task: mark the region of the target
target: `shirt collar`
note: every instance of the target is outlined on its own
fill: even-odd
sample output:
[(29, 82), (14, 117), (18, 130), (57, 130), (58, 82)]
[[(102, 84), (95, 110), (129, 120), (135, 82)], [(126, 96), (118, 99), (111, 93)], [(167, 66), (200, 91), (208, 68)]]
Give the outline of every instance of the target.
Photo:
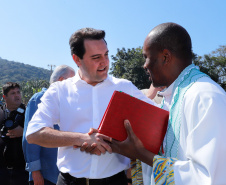
[(73, 78), (73, 82), (75, 83), (82, 82), (86, 82), (82, 80), (79, 75), (79, 71), (78, 69), (74, 77)]
[(158, 93), (161, 95), (165, 97), (171, 96), (175, 82), (175, 80), (169, 87)]
[(45, 92), (47, 89), (48, 88), (43, 87), (42, 90), (43, 91)]
[[(79, 74), (79, 69), (78, 69), (74, 77), (73, 76), (73, 81), (75, 84), (79, 83), (83, 83), (87, 84), (87, 82), (81, 79), (80, 75)], [(110, 76), (108, 75), (106, 79), (102, 82), (101, 82), (96, 85), (100, 84), (111, 83), (113, 84), (114, 83), (113, 80), (112, 76)]]

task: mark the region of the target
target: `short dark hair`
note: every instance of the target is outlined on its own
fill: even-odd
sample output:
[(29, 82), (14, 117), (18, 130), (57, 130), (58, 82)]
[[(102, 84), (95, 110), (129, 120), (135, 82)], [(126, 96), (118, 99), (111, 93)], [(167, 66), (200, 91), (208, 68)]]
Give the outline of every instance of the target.
[(164, 51), (162, 50), (167, 49), (171, 52), (177, 57), (181, 59), (191, 60), (192, 58), (192, 44), (190, 36), (186, 30), (181, 26), (175, 23), (164, 23), (155, 27), (152, 31), (156, 31), (156, 33), (154, 39), (152, 39), (152, 43), (154, 43), (154, 44), (159, 51)]
[(20, 90), (20, 85), (18, 83), (12, 82), (7, 82), (7, 83), (3, 85), (2, 89), (3, 93), (3, 95), (6, 95), (7, 97), (8, 92), (12, 89), (19, 88)]
[(83, 56), (85, 53), (84, 41), (85, 39), (90, 40), (100, 40), (102, 39), (106, 42), (104, 38), (105, 38), (105, 31), (101, 30), (99, 30), (91, 28), (84, 28), (80, 29), (73, 34), (72, 35), (70, 38), (69, 43), (71, 51), (71, 55), (75, 54), (76, 55), (81, 59), (83, 59)]

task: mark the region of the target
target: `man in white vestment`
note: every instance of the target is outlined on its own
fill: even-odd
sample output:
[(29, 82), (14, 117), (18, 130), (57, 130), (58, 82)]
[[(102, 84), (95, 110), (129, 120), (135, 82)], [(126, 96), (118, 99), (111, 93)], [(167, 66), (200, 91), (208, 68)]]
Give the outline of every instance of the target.
[(224, 90), (208, 76), (200, 71), (196, 66), (192, 64), (192, 46), (190, 37), (186, 30), (180, 25), (173, 23), (164, 23), (157, 26), (149, 33), (144, 42), (143, 49), (143, 54), (145, 58), (145, 62), (144, 67), (146, 68), (155, 87), (165, 86), (167, 87), (164, 91), (160, 93), (164, 98), (162, 104), (162, 108), (170, 111), (168, 127), (160, 154), (156, 155), (146, 150), (140, 140), (134, 134), (130, 125), (129, 120), (125, 120), (125, 126), (129, 137), (124, 141), (120, 142), (113, 140), (111, 146), (113, 151), (134, 159), (138, 159), (142, 161), (143, 175), (143, 181), (145, 185), (156, 184), (199, 185), (226, 185), (226, 156), (225, 158), (226, 150), (226, 121), (225, 117), (226, 109), (226, 94)]

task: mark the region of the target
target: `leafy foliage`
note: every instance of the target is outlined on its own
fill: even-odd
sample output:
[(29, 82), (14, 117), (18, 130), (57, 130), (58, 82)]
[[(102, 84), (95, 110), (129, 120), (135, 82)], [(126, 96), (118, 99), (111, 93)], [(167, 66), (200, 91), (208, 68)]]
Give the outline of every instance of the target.
[(142, 53), (142, 49), (143, 48), (139, 47), (138, 48), (134, 48), (126, 50), (125, 48), (119, 49), (118, 50), (116, 56), (111, 56), (114, 61), (115, 61), (110, 69), (112, 71), (109, 73), (116, 77), (130, 80), (132, 83), (140, 89), (149, 88), (150, 84), (150, 82), (147, 76), (143, 67), (144, 63), (144, 59)]
[(49, 86), (49, 82), (45, 80), (35, 80), (33, 81), (22, 82), (21, 85), (20, 83), (21, 89), (23, 102), (26, 104), (27, 104), (29, 100), (33, 95), (34, 94), (41, 91), (43, 87), (48, 88)]
[(195, 64), (199, 66), (201, 71), (207, 74), (215, 81), (219, 84), (226, 90), (226, 45), (222, 45), (224, 46), (221, 46), (210, 54), (205, 55), (202, 57), (196, 57), (198, 56), (194, 54), (193, 60)]
[[(148, 88), (149, 88), (150, 84), (150, 82), (146, 74), (145, 75), (145, 70), (143, 69), (144, 61), (142, 53), (142, 49), (143, 48), (140, 47), (136, 48), (129, 49), (121, 48), (123, 49), (118, 49), (116, 56), (111, 56), (114, 61), (110, 70), (112, 71), (109, 73), (116, 77), (121, 78), (127, 79), (133, 82), (133, 84), (137, 86), (139, 89)], [(224, 45), (222, 46), (221, 46), (210, 54), (206, 55), (202, 57), (197, 55), (198, 54), (193, 53), (193, 63), (198, 66), (199, 66), (201, 71), (207, 74), (215, 81), (219, 84), (226, 90), (226, 46)]]

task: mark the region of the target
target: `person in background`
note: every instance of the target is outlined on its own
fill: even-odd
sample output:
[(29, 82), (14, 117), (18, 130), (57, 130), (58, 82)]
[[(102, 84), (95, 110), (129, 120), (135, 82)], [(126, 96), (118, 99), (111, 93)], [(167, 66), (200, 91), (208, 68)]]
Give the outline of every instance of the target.
[(4, 84), (2, 88), (3, 92), (3, 97), (5, 101), (5, 105), (0, 107), (1, 111), (0, 126), (1, 131), (0, 134), (0, 184), (7, 185), (28, 185), (28, 173), (25, 169), (25, 162), (22, 149), (22, 139), (24, 123), (25, 106), (22, 102), (21, 93), (19, 84), (13, 82), (9, 82)]
[[(22, 142), (24, 155), (26, 164), (26, 169), (29, 173), (29, 185), (52, 185), (56, 184), (59, 171), (56, 164), (57, 158), (57, 148), (48, 148), (42, 147), (38, 145), (32, 144), (28, 144), (25, 136), (28, 124), (38, 107), (38, 105), (41, 101), (41, 97), (43, 96), (47, 89), (43, 88), (41, 92), (35, 93), (28, 102), (27, 107), (25, 114), (25, 120), (24, 127), (23, 138)], [(57, 81), (62, 81), (75, 75), (74, 69), (66, 65), (61, 65), (56, 67), (52, 74), (50, 78), (50, 85)], [(55, 129), (59, 130), (58, 125), (53, 125)]]
[(149, 98), (153, 100), (156, 104), (160, 104), (162, 100), (163, 97), (157, 93), (159, 92), (157, 91), (161, 91), (166, 87), (154, 87), (152, 83), (151, 84), (149, 88), (150, 89), (142, 89), (141, 92)]
[[(150, 103), (154, 103), (140, 92), (130, 81), (123, 79), (118, 79), (108, 75), (109, 65), (109, 61), (107, 44), (105, 40), (105, 32), (102, 30), (98, 30), (91, 28), (84, 28), (77, 31), (71, 36), (70, 41), (71, 54), (74, 61), (79, 68), (75, 76), (62, 82), (55, 82), (50, 86), (44, 95), (38, 109), (29, 123), (26, 135), (28, 142), (46, 147), (59, 147), (57, 163), (60, 173), (58, 179), (57, 185), (67, 185), (71, 184), (78, 185), (92, 184), (105, 185), (127, 185), (127, 179), (124, 170), (128, 169), (130, 164), (130, 160), (124, 156), (114, 153), (113, 155), (109, 144), (104, 140), (111, 141), (111, 138), (98, 133), (88, 134), (90, 128), (98, 128), (105, 111), (112, 96), (115, 90), (122, 91)], [(74, 149), (74, 146), (80, 147), (84, 142), (89, 147), (95, 147), (95, 152), (98, 156), (84, 153), (78, 148)], [(60, 131), (54, 130), (53, 125), (59, 122)]]
[[(167, 86), (166, 90), (160, 93), (164, 97), (162, 107), (170, 112), (168, 127), (163, 144), (163, 148), (157, 156), (145, 149), (141, 141), (135, 135), (130, 125), (129, 120), (125, 120), (125, 126), (128, 134), (128, 138), (122, 142), (113, 141), (111, 146), (113, 151), (134, 159), (139, 159), (143, 162), (142, 167), (144, 184), (156, 184), (195, 185), (226, 184), (225, 168), (226, 160), (225, 156), (226, 150), (226, 146), (224, 143), (226, 136), (225, 132), (226, 128), (225, 114), (226, 106), (226, 92), (208, 76), (200, 71), (192, 62), (192, 48), (191, 39), (187, 31), (181, 26), (175, 23), (163, 23), (153, 28), (144, 41), (143, 54), (145, 58), (145, 62), (144, 66), (150, 75), (154, 87)], [(149, 169), (153, 166), (153, 170)]]

